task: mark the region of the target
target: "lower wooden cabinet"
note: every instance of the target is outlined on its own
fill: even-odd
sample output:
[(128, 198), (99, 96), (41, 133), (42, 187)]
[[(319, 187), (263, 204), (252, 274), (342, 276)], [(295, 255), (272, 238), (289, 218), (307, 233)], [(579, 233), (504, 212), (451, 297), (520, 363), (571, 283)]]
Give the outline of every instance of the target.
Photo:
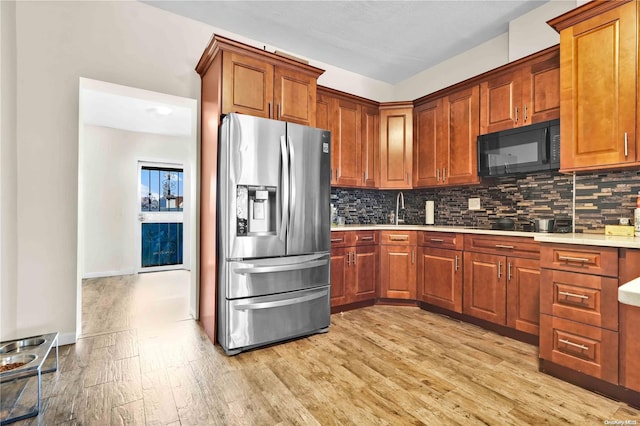
[[(465, 248), (482, 247), (489, 252), (464, 251), (463, 313), (487, 321), (512, 328), (533, 335), (539, 335), (540, 289), (540, 263), (534, 246), (531, 241), (513, 238), (478, 236), (465, 236)], [(507, 253), (519, 253), (532, 258), (496, 254), (502, 250)]]
[(338, 232), (332, 233), (333, 246), (331, 252), (331, 307), (333, 308), (357, 302), (372, 300), (376, 299), (379, 280), (379, 251), (377, 231), (358, 231), (356, 232)]
[(381, 231), (380, 261), (381, 283), (380, 297), (384, 298), (416, 300), (416, 260), (417, 254), (416, 235), (416, 231)]
[(541, 319), (540, 352), (540, 357), (557, 364), (614, 384), (618, 384), (618, 333), (608, 330), (553, 316), (542, 314)]
[(417, 287), (419, 300), (437, 306), (456, 312), (462, 313), (462, 286), (463, 282), (462, 265), (462, 251), (442, 249), (427, 247), (422, 247), (418, 250), (417, 273)]

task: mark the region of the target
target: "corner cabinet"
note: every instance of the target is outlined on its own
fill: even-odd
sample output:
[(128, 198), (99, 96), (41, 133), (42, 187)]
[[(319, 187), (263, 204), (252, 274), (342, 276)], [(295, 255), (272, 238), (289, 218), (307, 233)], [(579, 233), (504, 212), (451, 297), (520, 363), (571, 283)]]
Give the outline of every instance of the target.
[(481, 98), (481, 112), (480, 125), (482, 134), (523, 126), (560, 117), (560, 71), (559, 48), (555, 46), (534, 54), (489, 73), (480, 84)]
[(209, 339), (215, 343), (216, 335), (217, 253), (216, 248), (218, 131), (222, 114), (237, 112), (254, 116), (278, 119), (312, 126), (316, 125), (316, 81), (323, 70), (216, 35), (205, 49), (196, 67), (201, 79), (201, 119), (200, 216), (200, 291), (199, 304), (200, 322)]
[(388, 103), (380, 105), (380, 174), (379, 189), (412, 189), (413, 141), (413, 104), (410, 102), (398, 103)]
[(381, 255), (380, 264), (381, 262), (381, 285), (380, 298), (395, 299), (416, 300), (416, 260), (417, 238), (416, 231), (399, 231), (381, 231), (380, 235), (381, 245), (380, 251)]
[(458, 89), (448, 94), (425, 98), (416, 103), (414, 115), (414, 133), (415, 137), (414, 158), (414, 173), (413, 186), (417, 188), (444, 185), (474, 184), (479, 182), (477, 171), (477, 137), (479, 133), (479, 87), (475, 85), (470, 87)]
[(328, 88), (319, 87), (316, 109), (316, 118), (317, 126), (332, 131), (332, 166), (331, 181), (332, 185), (344, 187), (375, 187), (377, 182), (379, 138), (379, 127), (377, 103)]
[(638, 55), (638, 2), (612, 1), (608, 2), (590, 2), (548, 22), (560, 33), (561, 67), (561, 172), (636, 167), (640, 164), (640, 157), (637, 147), (637, 137)]

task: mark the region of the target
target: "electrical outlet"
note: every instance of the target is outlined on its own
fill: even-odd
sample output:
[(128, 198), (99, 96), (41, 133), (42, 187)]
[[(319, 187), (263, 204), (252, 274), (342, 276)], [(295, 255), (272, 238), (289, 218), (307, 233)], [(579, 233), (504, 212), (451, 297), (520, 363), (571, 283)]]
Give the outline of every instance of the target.
[(480, 202), (480, 198), (469, 198), (468, 201), (468, 209), (471, 210), (480, 210), (481, 208)]

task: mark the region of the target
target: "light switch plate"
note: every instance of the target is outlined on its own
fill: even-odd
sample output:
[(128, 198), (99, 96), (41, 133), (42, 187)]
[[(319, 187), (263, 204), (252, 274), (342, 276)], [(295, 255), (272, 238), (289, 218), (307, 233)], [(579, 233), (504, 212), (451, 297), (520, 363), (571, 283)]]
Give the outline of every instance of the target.
[(481, 208), (480, 202), (480, 198), (469, 198), (468, 201), (468, 209), (471, 210), (480, 210)]

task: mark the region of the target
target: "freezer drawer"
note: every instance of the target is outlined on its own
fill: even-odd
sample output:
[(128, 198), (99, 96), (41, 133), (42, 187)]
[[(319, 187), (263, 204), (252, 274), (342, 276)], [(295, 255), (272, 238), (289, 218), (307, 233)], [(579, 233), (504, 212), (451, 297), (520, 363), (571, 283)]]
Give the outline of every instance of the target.
[(228, 338), (221, 342), (223, 347), (228, 354), (233, 354), (245, 349), (326, 330), (330, 323), (330, 290), (328, 285), (324, 287), (267, 296), (234, 300), (228, 300), (226, 304), (227, 326)]
[(330, 253), (320, 253), (311, 255), (246, 260), (242, 261), (231, 261), (226, 264), (226, 299), (233, 299), (266, 295), (329, 285), (330, 281)]

